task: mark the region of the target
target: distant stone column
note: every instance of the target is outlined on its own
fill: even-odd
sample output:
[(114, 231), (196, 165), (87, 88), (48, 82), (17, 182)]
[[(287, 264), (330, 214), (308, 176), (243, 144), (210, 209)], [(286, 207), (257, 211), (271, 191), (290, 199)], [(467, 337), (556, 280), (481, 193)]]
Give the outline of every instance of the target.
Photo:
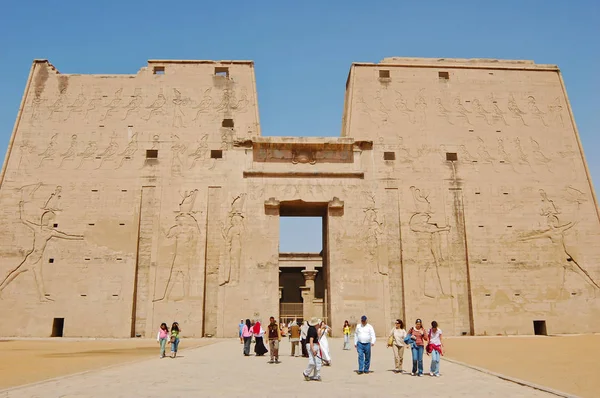
[(315, 279), (318, 272), (317, 270), (304, 270), (300, 272), (304, 275), (305, 281), (305, 286), (301, 287), (301, 291), (303, 302), (303, 316), (305, 320), (309, 319), (315, 315), (314, 313), (313, 303), (315, 296)]

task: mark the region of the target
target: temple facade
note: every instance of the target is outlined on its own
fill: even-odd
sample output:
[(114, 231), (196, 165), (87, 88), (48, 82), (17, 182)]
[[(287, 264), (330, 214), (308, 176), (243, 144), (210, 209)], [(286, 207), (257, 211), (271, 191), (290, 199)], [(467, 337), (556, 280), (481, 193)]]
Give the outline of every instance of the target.
[[(62, 74), (45, 59), (33, 62), (0, 178), (0, 336), (152, 337), (161, 322), (179, 321), (186, 336), (234, 337), (240, 319), (321, 317), (331, 324), (337, 336), (345, 319), (355, 322), (365, 313), (379, 334), (388, 333), (394, 319), (437, 321), (447, 335), (544, 334), (600, 331), (600, 212), (559, 67), (523, 60), (391, 58), (375, 63), (353, 63), (347, 79), (341, 135), (333, 137), (262, 137), (254, 69), (252, 61), (208, 61), (152, 60), (134, 75)], [(279, 253), (279, 220), (291, 216), (321, 217), (323, 237), (322, 253)]]

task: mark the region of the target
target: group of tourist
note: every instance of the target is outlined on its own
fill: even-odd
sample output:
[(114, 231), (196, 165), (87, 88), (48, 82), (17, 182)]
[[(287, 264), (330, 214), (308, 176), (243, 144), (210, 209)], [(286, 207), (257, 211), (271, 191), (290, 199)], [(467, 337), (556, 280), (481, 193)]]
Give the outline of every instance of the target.
[[(258, 356), (262, 356), (270, 351), (270, 359), (269, 363), (279, 364), (279, 347), (281, 340), (284, 336), (288, 337), (291, 344), (291, 357), (311, 357), (307, 348), (307, 334), (310, 326), (308, 321), (301, 323), (296, 320), (291, 321), (288, 325), (283, 323), (278, 325), (274, 317), (270, 317), (270, 321), (266, 332), (261, 326), (260, 320), (252, 321), (250, 319), (240, 320), (239, 329), (239, 334), (240, 342), (244, 345), (243, 350), (243, 356), (249, 356), (252, 342), (255, 344), (254, 353)], [(315, 320), (313, 327), (317, 327), (317, 331), (322, 361), (327, 366), (331, 366), (331, 359), (327, 337), (331, 329), (326, 323), (321, 320)], [(266, 348), (264, 344), (264, 337), (266, 333), (270, 349)]]
[[(251, 347), (252, 340), (254, 339), (255, 343), (254, 353), (258, 356), (263, 356), (268, 352), (270, 352), (270, 358), (269, 363), (279, 364), (279, 344), (282, 338), (282, 331), (280, 327), (276, 322), (274, 317), (270, 317), (270, 321), (266, 331), (262, 328), (260, 321), (252, 322), (248, 318), (244, 322), (240, 321), (239, 332), (240, 342), (244, 344), (243, 353), (244, 356), (249, 356)], [(269, 349), (267, 349), (264, 343), (264, 338), (266, 336), (268, 341)]]
[[(263, 356), (270, 351), (270, 363), (279, 364), (279, 347), (283, 336), (288, 336), (291, 344), (291, 356), (296, 357), (301, 355), (308, 358), (308, 365), (303, 374), (305, 380), (321, 381), (320, 373), (322, 365), (331, 366), (331, 358), (328, 337), (332, 329), (320, 319), (314, 318), (302, 323), (295, 320), (287, 324), (278, 324), (274, 317), (270, 317), (266, 331), (258, 320), (252, 322), (248, 319), (239, 323), (239, 337), (243, 347), (243, 355), (249, 357), (252, 341), (255, 343), (254, 352), (257, 356)], [(412, 376), (423, 376), (423, 354), (426, 353), (432, 357), (429, 376), (440, 377), (440, 358), (443, 354), (442, 331), (435, 320), (431, 322), (431, 328), (427, 331), (423, 326), (422, 319), (417, 319), (413, 327), (406, 331), (402, 320), (397, 319), (388, 336), (387, 347), (393, 349), (395, 373), (404, 373), (403, 366), (404, 349), (410, 349), (412, 356)], [(377, 340), (374, 328), (367, 322), (367, 318), (364, 314), (354, 331), (354, 346), (358, 354), (358, 375), (370, 374), (371, 350)], [(164, 358), (167, 343), (171, 345), (171, 358), (176, 358), (181, 332), (178, 322), (173, 322), (170, 331), (166, 323), (161, 323), (157, 336), (160, 347), (160, 358)], [(349, 350), (351, 330), (349, 322), (345, 320), (342, 331), (344, 338), (343, 350)], [(265, 347), (265, 335), (269, 348)]]
[[(430, 331), (425, 331), (421, 319), (417, 319), (414, 326), (407, 332), (404, 328), (403, 320), (397, 319), (394, 327), (389, 333), (387, 346), (393, 348), (395, 365), (394, 373), (405, 373), (402, 369), (403, 359), (403, 350), (409, 348), (411, 349), (413, 363), (411, 376), (423, 376), (423, 351), (432, 356), (430, 371), (430, 376), (440, 377), (439, 369), (440, 357), (443, 353), (442, 332), (436, 321), (432, 321)], [(325, 360), (322, 337), (317, 328), (320, 321), (313, 318), (308, 323), (306, 346), (309, 354), (309, 363), (307, 368), (303, 373), (305, 380), (321, 381), (320, 371), (322, 364)], [(356, 326), (354, 334), (354, 345), (358, 354), (358, 375), (370, 374), (371, 350), (376, 341), (376, 335), (374, 329), (367, 321), (367, 317), (363, 315), (360, 323)], [(345, 350), (349, 348), (350, 324), (345, 320), (343, 328)]]
[(165, 357), (166, 345), (170, 343), (171, 349), (171, 358), (175, 358), (177, 354), (178, 349), (180, 340), (180, 336), (181, 330), (180, 330), (178, 322), (174, 322), (171, 327), (170, 331), (167, 324), (163, 322), (160, 326), (157, 336), (157, 342), (159, 342), (160, 348), (160, 357), (161, 359)]
[(389, 333), (387, 346), (393, 348), (395, 364), (394, 372), (399, 373), (405, 373), (402, 369), (404, 348), (411, 349), (412, 359), (412, 370), (411, 375), (416, 376), (423, 376), (423, 353), (425, 352), (432, 357), (429, 376), (440, 377), (439, 368), (440, 358), (443, 354), (442, 331), (438, 326), (437, 321), (432, 321), (430, 331), (426, 331), (422, 324), (422, 319), (417, 319), (414, 326), (407, 332), (404, 328), (404, 324), (402, 320), (396, 319), (394, 328)]

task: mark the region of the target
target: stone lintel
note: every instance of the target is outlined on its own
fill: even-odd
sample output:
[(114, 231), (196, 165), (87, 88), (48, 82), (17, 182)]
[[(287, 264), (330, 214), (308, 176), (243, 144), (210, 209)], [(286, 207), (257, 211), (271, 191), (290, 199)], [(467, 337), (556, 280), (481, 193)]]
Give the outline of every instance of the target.
[(341, 178), (364, 179), (364, 172), (281, 172), (259, 171), (250, 171), (248, 170), (243, 172), (243, 177), (246, 178)]

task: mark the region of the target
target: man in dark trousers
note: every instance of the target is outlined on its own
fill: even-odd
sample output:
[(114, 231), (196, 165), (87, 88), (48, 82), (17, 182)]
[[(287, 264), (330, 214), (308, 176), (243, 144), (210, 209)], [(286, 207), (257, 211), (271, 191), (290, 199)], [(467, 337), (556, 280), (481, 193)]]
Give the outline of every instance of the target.
[[(309, 361), (307, 369), (303, 371), (303, 375), (306, 381), (312, 380), (315, 381), (321, 381), (320, 371), (322, 365), (319, 342), (318, 332), (316, 327), (320, 322), (317, 318), (313, 317), (308, 323), (308, 327), (306, 341), (306, 346), (309, 356)], [(314, 372), (313, 376), (310, 375)]]

